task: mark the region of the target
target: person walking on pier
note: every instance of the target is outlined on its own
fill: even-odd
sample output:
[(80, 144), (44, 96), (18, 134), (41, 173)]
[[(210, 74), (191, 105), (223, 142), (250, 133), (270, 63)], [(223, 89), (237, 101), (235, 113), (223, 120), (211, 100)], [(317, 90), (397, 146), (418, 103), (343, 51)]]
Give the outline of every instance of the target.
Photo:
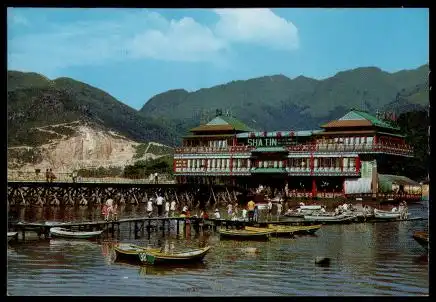
[(169, 217), (170, 205), (169, 201), (167, 201), (169, 200), (165, 201), (165, 209), (164, 214), (165, 218), (168, 218)]
[(46, 179), (46, 182), (49, 182), (50, 178), (50, 174), (49, 169), (46, 169), (45, 175)]
[(158, 175), (157, 171), (154, 175), (155, 183), (156, 184), (158, 184)]
[(277, 217), (277, 221), (278, 221), (282, 212), (283, 206), (281, 202), (280, 201), (277, 205), (277, 214), (276, 212)]
[(228, 209), (227, 211), (228, 217), (229, 219), (232, 215), (233, 211), (233, 207), (231, 203), (229, 203), (227, 207)]
[(258, 222), (259, 216), (259, 209), (257, 205), (254, 207), (253, 220), (256, 222)]
[(254, 213), (255, 205), (254, 201), (252, 200), (250, 200), (247, 205), (248, 209), (248, 220), (252, 222), (253, 222)]
[(272, 202), (270, 198), (267, 205), (267, 211), (268, 209), (267, 216), (267, 220), (270, 219), (272, 220)]
[(164, 198), (159, 194), (157, 197), (156, 201), (158, 212), (158, 213), (159, 218), (162, 214)]
[(147, 203), (147, 207), (146, 210), (149, 218), (151, 218), (153, 210), (153, 200), (151, 197)]
[(171, 216), (172, 217), (176, 216), (175, 215), (176, 207), (176, 201), (174, 200), (173, 199), (170, 206)]

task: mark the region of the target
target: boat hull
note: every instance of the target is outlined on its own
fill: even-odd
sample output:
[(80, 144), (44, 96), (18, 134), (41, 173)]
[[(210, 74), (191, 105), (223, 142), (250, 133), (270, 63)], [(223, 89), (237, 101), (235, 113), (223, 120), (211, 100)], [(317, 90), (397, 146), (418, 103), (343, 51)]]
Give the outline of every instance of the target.
[(322, 227), (320, 226), (322, 225), (302, 226), (284, 226), (268, 225), (268, 228), (261, 228), (251, 227), (247, 226), (245, 229), (251, 231), (249, 230), (256, 231), (272, 231), (271, 235), (282, 237), (282, 236), (289, 237), (287, 236), (292, 236), (295, 234), (301, 235), (308, 234), (313, 234)]
[(132, 262), (141, 262), (139, 255), (140, 253), (150, 251), (154, 252), (158, 252), (161, 250), (152, 248), (142, 247), (135, 245), (123, 245), (121, 244), (114, 247), (114, 250), (116, 254), (116, 260)]
[(17, 238), (17, 236), (18, 232), (7, 232), (7, 234), (8, 242), (13, 239)]
[(265, 241), (269, 240), (270, 236), (273, 231), (267, 229), (263, 230), (250, 230), (246, 229), (244, 230), (219, 230), (220, 238), (224, 239), (241, 240), (260, 240)]
[(427, 250), (429, 249), (429, 244), (428, 233), (426, 232), (415, 232), (412, 236), (413, 239), (417, 242), (424, 248)]
[(374, 217), (375, 219), (388, 220), (399, 220), (401, 215), (400, 213), (396, 212), (392, 212), (382, 211), (375, 209), (374, 212)]
[(84, 232), (80, 232), (72, 231), (66, 229), (60, 228), (55, 227), (50, 229), (50, 235), (53, 237), (61, 238), (76, 239), (90, 239), (95, 238), (101, 235), (103, 231)]
[(157, 265), (162, 264), (184, 264), (188, 263), (201, 262), (206, 255), (209, 251), (211, 247), (206, 247), (201, 249), (185, 252), (171, 254), (167, 254), (158, 252), (146, 251), (139, 253), (139, 258), (142, 263), (147, 264)]

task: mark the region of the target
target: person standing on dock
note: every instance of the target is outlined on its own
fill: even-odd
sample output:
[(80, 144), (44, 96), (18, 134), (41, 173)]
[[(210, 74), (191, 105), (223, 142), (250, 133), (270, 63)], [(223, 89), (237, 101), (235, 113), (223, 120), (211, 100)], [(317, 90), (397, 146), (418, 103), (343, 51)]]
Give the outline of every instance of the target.
[(259, 209), (257, 205), (254, 207), (253, 220), (256, 222), (258, 222), (259, 216)]
[(228, 208), (227, 215), (228, 213), (228, 218), (231, 218), (233, 211), (233, 207), (231, 203), (229, 203), (227, 207)]
[(156, 201), (158, 212), (158, 216), (160, 217), (162, 214), (162, 212), (164, 199), (160, 194), (157, 197)]
[(147, 213), (149, 218), (151, 218), (153, 210), (153, 201), (151, 197), (147, 203), (147, 209), (146, 207)]
[(176, 207), (176, 201), (174, 200), (173, 199), (170, 206), (171, 216), (172, 217), (176, 216), (175, 215)]
[(252, 222), (253, 222), (254, 214), (255, 204), (253, 200), (250, 200), (247, 205), (248, 209), (248, 220)]
[(267, 211), (268, 209), (267, 216), (267, 220), (270, 219), (272, 220), (272, 201), (269, 199), (267, 206)]
[(46, 182), (49, 182), (50, 176), (49, 169), (46, 169), (45, 175), (46, 177)]
[(164, 214), (165, 218), (168, 218), (169, 217), (170, 205), (169, 201), (167, 201), (169, 200), (165, 201), (165, 210)]
[(155, 183), (156, 184), (158, 184), (158, 175), (157, 171), (154, 175)]
[(280, 201), (277, 205), (277, 214), (276, 212), (277, 217), (277, 221), (278, 221), (282, 212), (283, 206), (281, 202)]

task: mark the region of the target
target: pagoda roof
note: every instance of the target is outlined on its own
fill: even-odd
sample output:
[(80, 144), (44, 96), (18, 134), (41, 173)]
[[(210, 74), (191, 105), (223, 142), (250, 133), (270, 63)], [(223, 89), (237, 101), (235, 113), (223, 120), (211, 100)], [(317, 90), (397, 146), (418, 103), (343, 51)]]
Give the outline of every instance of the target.
[(228, 131), (230, 130), (243, 132), (246, 131), (255, 131), (249, 127), (242, 122), (231, 116), (221, 115), (217, 116), (206, 124), (205, 125), (201, 125), (190, 130), (191, 132), (210, 131)]
[(384, 128), (394, 130), (401, 130), (397, 127), (392, 125), (387, 122), (380, 119), (372, 115), (367, 112), (354, 109), (339, 119), (338, 120), (334, 120), (321, 126), (323, 128), (330, 128), (353, 127), (363, 127), (374, 126), (380, 128)]

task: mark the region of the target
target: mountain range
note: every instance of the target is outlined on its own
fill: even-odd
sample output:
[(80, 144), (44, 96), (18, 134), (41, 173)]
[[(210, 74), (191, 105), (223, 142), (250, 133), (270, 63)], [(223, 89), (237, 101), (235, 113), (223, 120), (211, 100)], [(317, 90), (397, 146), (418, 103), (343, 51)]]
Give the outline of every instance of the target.
[(108, 93), (97, 88), (70, 78), (59, 78), (51, 80), (40, 74), (15, 71), (8, 71), (7, 78), (8, 99), (7, 97), (8, 146), (39, 146), (53, 139), (49, 132), (37, 131), (38, 127), (45, 127), (52, 124), (69, 123), (79, 120), (95, 128), (114, 131), (130, 139), (140, 143), (152, 141), (172, 146), (177, 145), (190, 128), (213, 117), (217, 108), (228, 112), (251, 127), (258, 130), (317, 129), (320, 124), (339, 117), (352, 108), (364, 109), (370, 112), (392, 110), (398, 113), (428, 107), (429, 102), (428, 83), (429, 65), (425, 64), (415, 69), (389, 73), (374, 67), (365, 67), (340, 72), (329, 78), (318, 80), (301, 76), (291, 79), (283, 75), (276, 75), (232, 82), (192, 92), (181, 89), (171, 90), (154, 96), (138, 111), (119, 101)]

